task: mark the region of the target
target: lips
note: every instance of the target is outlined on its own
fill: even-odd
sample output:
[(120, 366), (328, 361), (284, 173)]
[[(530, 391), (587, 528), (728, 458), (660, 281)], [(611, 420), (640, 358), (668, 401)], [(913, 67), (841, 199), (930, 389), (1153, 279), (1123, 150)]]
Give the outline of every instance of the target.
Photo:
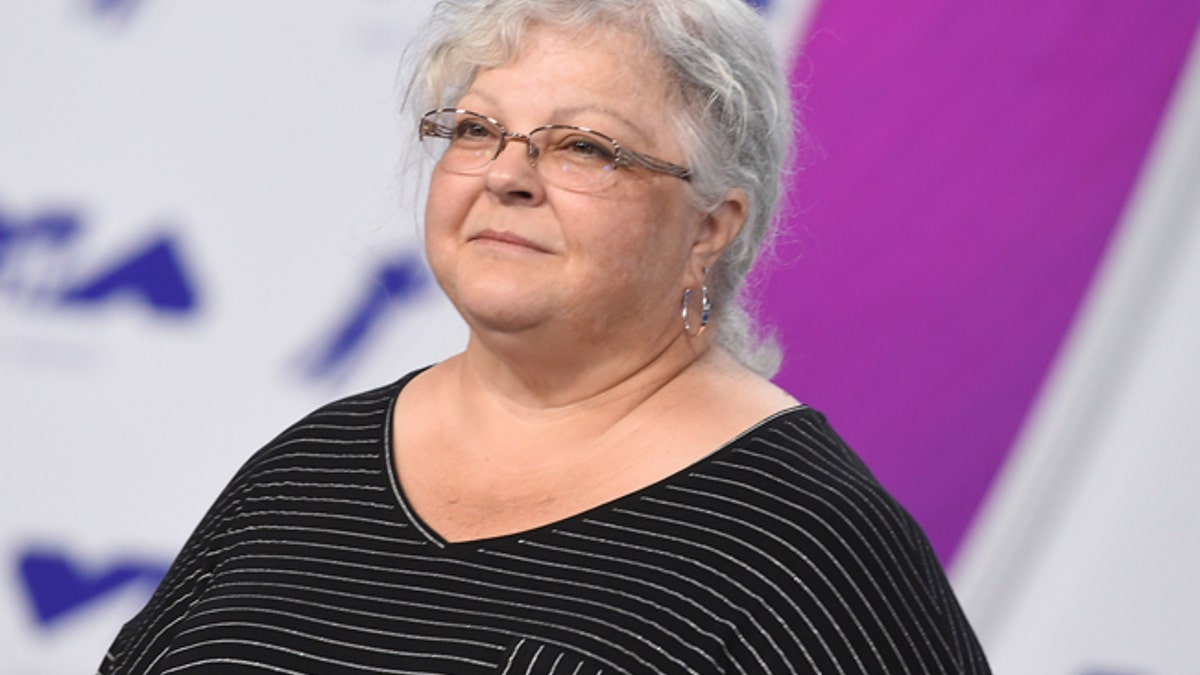
[(510, 232), (490, 230), (484, 230), (468, 238), (471, 241), (478, 241), (486, 243), (495, 243), (510, 246), (529, 249), (537, 252), (548, 253), (549, 250), (525, 238)]

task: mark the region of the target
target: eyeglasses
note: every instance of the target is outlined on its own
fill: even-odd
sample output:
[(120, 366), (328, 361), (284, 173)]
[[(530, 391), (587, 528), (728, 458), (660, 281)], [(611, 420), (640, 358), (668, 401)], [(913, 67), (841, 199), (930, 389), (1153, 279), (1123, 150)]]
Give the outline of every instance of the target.
[(639, 167), (689, 181), (691, 174), (687, 168), (621, 147), (615, 139), (594, 130), (578, 126), (554, 124), (539, 126), (525, 134), (508, 132), (498, 120), (470, 111), (452, 108), (443, 108), (424, 113), (418, 129), (421, 141), (444, 170), (474, 176), (502, 153), (509, 139), (526, 142), (527, 159), (545, 181), (565, 189), (587, 190), (600, 188), (613, 179), (619, 167)]

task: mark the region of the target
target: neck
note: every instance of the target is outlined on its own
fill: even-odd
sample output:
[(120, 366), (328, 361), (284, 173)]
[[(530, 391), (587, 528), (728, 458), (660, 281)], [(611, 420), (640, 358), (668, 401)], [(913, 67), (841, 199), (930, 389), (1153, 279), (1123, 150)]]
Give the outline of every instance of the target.
[(522, 418), (551, 420), (591, 415), (601, 419), (621, 418), (653, 397), (683, 372), (705, 359), (711, 350), (707, 338), (688, 338), (680, 331), (661, 340), (644, 343), (638, 348), (625, 348), (615, 345), (586, 349), (568, 340), (557, 340), (550, 346), (524, 335), (494, 337), (472, 332), (467, 348), (455, 361), (459, 391), (465, 398), (486, 401)]

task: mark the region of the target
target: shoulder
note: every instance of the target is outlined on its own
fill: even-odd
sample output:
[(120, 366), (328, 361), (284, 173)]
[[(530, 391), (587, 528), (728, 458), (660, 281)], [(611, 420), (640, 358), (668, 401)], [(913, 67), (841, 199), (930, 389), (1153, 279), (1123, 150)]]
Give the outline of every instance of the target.
[(398, 393), (414, 374), (410, 373), (392, 383), (343, 397), (318, 407), (286, 428), (247, 460), (235, 477), (234, 482), (271, 468), (286, 465), (304, 464), (318, 458), (347, 454), (357, 447), (360, 452), (381, 451), (386, 428), (389, 424), (392, 404)]
[(246, 460), (214, 501), (200, 530), (217, 529), (232, 516), (245, 510), (247, 502), (298, 500), (315, 492), (383, 491), (386, 484), (387, 441), (392, 403), (412, 373), (392, 383), (340, 398), (317, 408), (290, 425)]
[(323, 406), (294, 423), (252, 456), (222, 491), (189, 538), (145, 608), (124, 627), (115, 642), (106, 666), (121, 672), (145, 672), (140, 660), (167, 650), (192, 608), (224, 574), (235, 574), (246, 566), (279, 569), (301, 551), (307, 555), (328, 549), (331, 540), (378, 537), (376, 531), (391, 534), (397, 526), (388, 515), (396, 508), (387, 474), (385, 433), (390, 405), (406, 378), (389, 385), (346, 397)]
[(738, 488), (759, 494), (765, 499), (780, 500), (799, 509), (811, 509), (825, 503), (837, 510), (855, 511), (871, 503), (891, 509), (896, 505), (862, 461), (835, 432), (821, 413), (809, 407), (800, 405), (774, 414), (745, 431), (699, 466), (705, 472), (720, 476), (730, 488)]
[[(739, 471), (744, 477), (757, 476), (756, 485), (767, 486), (778, 499), (790, 498), (798, 508), (813, 508), (824, 503), (836, 511), (859, 512), (863, 508), (883, 510), (887, 519), (907, 520), (907, 514), (886, 491), (861, 459), (834, 430), (823, 414), (807, 406), (798, 406), (779, 413), (750, 429), (728, 445), (719, 461), (726, 470)], [(769, 473), (774, 477), (764, 482), (762, 476)]]
[(693, 476), (697, 483), (710, 486), (713, 495), (733, 517), (726, 519), (733, 530), (754, 530), (777, 547), (778, 555), (798, 560), (835, 584), (837, 578), (873, 583), (880, 578), (902, 575), (939, 584), (944, 581), (930, 546), (916, 521), (884, 488), (854, 451), (841, 439), (821, 413), (804, 405), (781, 412), (748, 430), (706, 461)]
[(865, 672), (888, 672), (902, 664), (916, 672), (936, 672), (935, 663), (954, 672), (974, 672), (968, 664), (978, 653), (978, 647), (940, 565), (919, 526), (815, 410), (802, 406), (777, 414), (742, 434), (679, 480), (670, 484), (653, 505), (660, 515), (671, 514), (673, 531), (694, 530), (697, 543), (689, 546), (732, 580), (729, 594), (740, 594), (753, 610), (759, 629), (779, 644), (792, 643), (816, 663), (832, 664), (853, 658)]

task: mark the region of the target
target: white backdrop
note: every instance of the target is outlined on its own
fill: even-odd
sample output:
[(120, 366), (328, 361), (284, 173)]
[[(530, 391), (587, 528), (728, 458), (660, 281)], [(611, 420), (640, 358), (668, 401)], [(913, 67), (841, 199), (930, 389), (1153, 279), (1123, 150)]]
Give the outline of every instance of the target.
[[(0, 551), (8, 574), (0, 585), (0, 674), (71, 673), (93, 669), (120, 624), (139, 608), (162, 567), (242, 460), (294, 419), (335, 395), (375, 385), (459, 349), (466, 332), (419, 266), (414, 195), (397, 169), (412, 126), (396, 111), (396, 63), (431, 0), (330, 0), (184, 3), (155, 0), (0, 0), (0, 438), (5, 468), (0, 477)], [(1197, 675), (1200, 653), (1188, 643), (1200, 597), (1200, 525), (1194, 478), (1200, 469), (1200, 395), (1200, 126), (1200, 68), (1193, 65), (1084, 315), (1010, 466), (952, 573), (998, 672), (1077, 675)], [(769, 9), (781, 40), (803, 33), (808, 3), (774, 2)]]
[[(378, 273), (389, 265), (418, 270), (415, 206), (396, 185), (401, 143), (413, 135), (396, 110), (396, 64), (428, 2), (260, 1), (249, 3), (139, 3), (27, 2), (0, 4), (0, 216), (11, 233), (0, 272), (0, 386), (5, 464), (0, 492), (0, 552), (11, 575), (0, 587), (0, 673), (72, 673), (95, 667), (118, 627), (145, 599), (154, 567), (168, 562), (215, 495), (247, 456), (294, 419), (337, 394), (381, 383), (457, 349), (466, 332), (430, 283), (409, 282), (402, 293), (380, 304)], [(337, 332), (347, 330), (355, 312), (374, 318), (366, 331), (317, 368)], [(174, 297), (147, 297), (146, 288), (176, 289)], [(39, 617), (36, 597), (58, 613)]]

